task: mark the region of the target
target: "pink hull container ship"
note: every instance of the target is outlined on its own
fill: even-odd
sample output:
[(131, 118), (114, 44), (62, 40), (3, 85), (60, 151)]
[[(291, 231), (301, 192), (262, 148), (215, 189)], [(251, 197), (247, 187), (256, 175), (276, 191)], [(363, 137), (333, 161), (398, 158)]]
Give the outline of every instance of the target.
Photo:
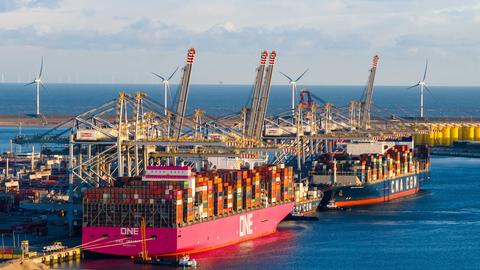
[(123, 183), (123, 187), (89, 189), (84, 192), (82, 239), (84, 250), (111, 255), (136, 256), (141, 252), (140, 220), (144, 217), (146, 225), (146, 245), (151, 255), (172, 255), (201, 252), (234, 244), (274, 233), (279, 223), (292, 211), (294, 204), (293, 172), (292, 167), (278, 166), (262, 166), (254, 169), (234, 170), (222, 170), (193, 173), (190, 167), (176, 166), (149, 166), (143, 179), (134, 179)]

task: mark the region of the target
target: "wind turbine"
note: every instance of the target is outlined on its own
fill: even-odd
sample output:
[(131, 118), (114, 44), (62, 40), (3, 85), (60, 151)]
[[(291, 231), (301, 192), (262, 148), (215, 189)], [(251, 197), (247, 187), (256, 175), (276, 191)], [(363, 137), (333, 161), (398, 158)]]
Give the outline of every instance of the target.
[(419, 87), (420, 91), (420, 117), (423, 118), (424, 116), (424, 90), (426, 90), (430, 92), (431, 93), (430, 89), (427, 87), (425, 82), (426, 78), (427, 71), (428, 65), (428, 58), (426, 61), (425, 68), (423, 76), (423, 78), (416, 84), (407, 88), (408, 89)]
[(164, 77), (152, 72), (152, 74), (161, 79), (164, 86), (164, 114), (167, 115), (167, 105), (168, 107), (167, 100), (167, 92), (171, 91), (170, 90), (169, 82), (171, 78), (172, 78), (179, 68), (178, 66), (171, 75), (166, 79)]
[(43, 67), (43, 55), (41, 59), (41, 64), (39, 72), (36, 78), (31, 82), (24, 85), (25, 86), (36, 84), (36, 116), (39, 116), (40, 114), (40, 87), (41, 87), (45, 89), (45, 86), (43, 85), (41, 77), (42, 77)]
[(292, 99), (291, 109), (293, 114), (295, 114), (295, 95), (297, 87), (296, 86), (297, 82), (306, 74), (309, 69), (307, 69), (295, 80), (294, 81), (291, 77), (280, 71), (280, 73), (288, 79), (290, 84), (292, 88), (292, 95), (291, 99)]

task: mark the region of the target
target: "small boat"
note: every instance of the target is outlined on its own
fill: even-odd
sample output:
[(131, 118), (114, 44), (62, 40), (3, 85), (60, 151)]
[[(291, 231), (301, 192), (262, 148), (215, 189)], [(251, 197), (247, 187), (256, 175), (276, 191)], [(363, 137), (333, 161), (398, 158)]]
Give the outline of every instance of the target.
[(197, 264), (196, 260), (194, 259), (190, 259), (189, 255), (184, 255), (183, 257), (178, 260), (177, 265), (183, 267), (191, 267), (196, 268)]
[(196, 260), (194, 259), (190, 259), (189, 255), (185, 255), (180, 258), (180, 259), (176, 260), (172, 260), (164, 258), (157, 257), (149, 258), (142, 258), (142, 256), (139, 256), (134, 259), (134, 264), (138, 264), (161, 265), (166, 266), (189, 267), (196, 268), (197, 264)]

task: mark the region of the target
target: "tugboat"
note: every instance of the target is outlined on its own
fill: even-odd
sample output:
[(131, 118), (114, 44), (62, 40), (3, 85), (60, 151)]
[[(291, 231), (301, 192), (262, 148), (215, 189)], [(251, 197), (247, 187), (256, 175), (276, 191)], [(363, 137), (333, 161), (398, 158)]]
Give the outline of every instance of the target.
[(143, 216), (140, 221), (141, 230), (141, 234), (142, 252), (134, 259), (134, 263), (137, 264), (161, 265), (167, 266), (186, 267), (191, 267), (196, 268), (197, 264), (196, 259), (190, 259), (190, 255), (186, 254), (179, 258), (181, 259), (171, 260), (155, 256), (153, 258), (148, 255), (148, 251), (146, 245), (146, 230), (145, 219)]
[(140, 254), (141, 255), (134, 259), (134, 263), (137, 264), (161, 265), (165, 266), (186, 267), (190, 267), (195, 268), (197, 267), (197, 263), (195, 259), (190, 259), (189, 255), (185, 255), (180, 258), (181, 259), (175, 260), (171, 260), (163, 258), (155, 257), (154, 258), (148, 257), (145, 258)]
[(197, 264), (196, 260), (194, 259), (190, 260), (190, 258), (188, 254), (186, 255), (185, 255), (178, 260), (177, 265), (181, 267), (191, 267), (196, 268)]

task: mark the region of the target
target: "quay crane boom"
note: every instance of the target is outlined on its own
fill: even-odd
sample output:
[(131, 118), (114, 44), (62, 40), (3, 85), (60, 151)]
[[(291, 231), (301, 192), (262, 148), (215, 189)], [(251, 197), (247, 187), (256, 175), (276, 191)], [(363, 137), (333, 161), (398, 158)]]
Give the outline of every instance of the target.
[(371, 67), (370, 72), (367, 88), (365, 92), (364, 92), (362, 96), (363, 100), (361, 100), (362, 106), (362, 108), (360, 126), (363, 129), (369, 129), (370, 127), (370, 122), (372, 101), (374, 86), (374, 81), (377, 67), (379, 59), (378, 55), (375, 55), (373, 59), (372, 69)]
[(180, 83), (179, 92), (178, 98), (176, 106), (176, 114), (172, 117), (174, 117), (172, 129), (173, 131), (172, 137), (178, 140), (180, 136), (185, 116), (188, 94), (189, 87), (192, 67), (194, 60), (196, 52), (194, 48), (190, 48), (188, 52), (186, 60), (186, 65), (182, 68), (183, 72), (182, 79)]
[(255, 121), (256, 121), (260, 105), (261, 91), (262, 84), (266, 61), (267, 61), (268, 53), (266, 50), (262, 52), (259, 66), (257, 68), (257, 73), (253, 90), (252, 101), (251, 106), (248, 110), (249, 115), (246, 123), (245, 132), (246, 137), (252, 138), (254, 134)]
[(264, 123), (267, 108), (269, 99), (271, 84), (271, 80), (273, 72), (273, 68), (275, 63), (276, 55), (277, 55), (276, 51), (271, 51), (269, 58), (269, 64), (266, 69), (261, 90), (260, 91), (260, 98), (258, 110), (258, 114), (255, 122), (255, 126), (253, 135), (255, 139), (259, 141), (261, 140)]

